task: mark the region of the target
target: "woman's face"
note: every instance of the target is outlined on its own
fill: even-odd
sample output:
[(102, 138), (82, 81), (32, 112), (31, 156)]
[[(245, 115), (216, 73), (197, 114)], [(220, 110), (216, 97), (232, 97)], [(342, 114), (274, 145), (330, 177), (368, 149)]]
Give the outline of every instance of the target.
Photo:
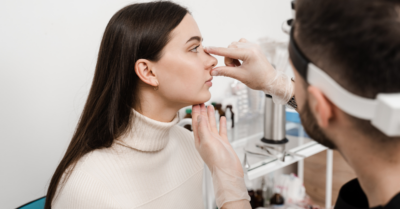
[(187, 14), (176, 28), (170, 34), (171, 39), (167, 45), (163, 49), (161, 59), (153, 65), (156, 71), (156, 76), (159, 83), (159, 94), (169, 102), (183, 107), (184, 106), (203, 103), (209, 100), (211, 96), (209, 89), (212, 85), (211, 80), (210, 70), (217, 65), (217, 59), (206, 53), (205, 54), (202, 44), (202, 37), (199, 29), (193, 17), (189, 14)]

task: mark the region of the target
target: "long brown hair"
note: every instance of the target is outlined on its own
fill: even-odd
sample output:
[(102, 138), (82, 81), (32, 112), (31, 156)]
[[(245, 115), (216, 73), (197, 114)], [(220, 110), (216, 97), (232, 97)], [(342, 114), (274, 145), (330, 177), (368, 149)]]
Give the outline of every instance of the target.
[[(161, 58), (163, 49), (170, 39), (170, 32), (182, 21), (188, 10), (174, 3), (166, 1), (156, 1), (158, 2), (143, 3), (128, 5), (117, 12), (111, 19), (106, 27), (100, 47), (93, 82), (84, 108), (74, 134), (66, 152), (52, 178), (47, 193), (45, 209), (50, 209), (58, 187), (63, 185), (71, 173), (77, 161), (86, 154), (96, 149), (111, 147), (113, 141), (129, 129), (133, 119), (132, 108), (140, 105), (137, 95), (139, 79), (135, 72), (134, 66), (138, 59), (145, 59), (156, 62)], [(66, 177), (62, 182), (60, 181), (65, 172)]]

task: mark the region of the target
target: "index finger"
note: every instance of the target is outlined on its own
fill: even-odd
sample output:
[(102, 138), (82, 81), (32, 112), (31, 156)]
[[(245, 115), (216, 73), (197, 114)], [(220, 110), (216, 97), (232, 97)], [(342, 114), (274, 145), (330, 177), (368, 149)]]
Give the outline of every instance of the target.
[(212, 54), (226, 57), (234, 59), (244, 60), (246, 56), (246, 50), (241, 48), (233, 48), (215, 47), (205, 47), (205, 51), (208, 53)]

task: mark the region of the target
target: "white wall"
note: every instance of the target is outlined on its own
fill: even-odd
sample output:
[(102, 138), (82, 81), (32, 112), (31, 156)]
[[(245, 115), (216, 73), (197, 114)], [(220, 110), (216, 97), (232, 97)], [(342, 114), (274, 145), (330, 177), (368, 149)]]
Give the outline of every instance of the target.
[[(71, 0), (67, 1), (43, 0), (2, 0), (0, 4), (0, 93), (1, 98), (0, 107), (0, 202), (1, 208), (14, 208), (24, 203), (45, 195), (51, 177), (67, 147), (84, 104), (92, 80), (99, 44), (106, 25), (113, 14), (119, 9), (128, 4), (137, 1), (117, 0)], [(290, 0), (180, 0), (176, 2), (188, 7), (197, 21), (204, 37), (204, 45), (226, 46), (242, 37), (252, 40), (267, 36), (282, 39), (287, 38), (280, 30), (281, 23), (290, 16)], [(231, 78), (216, 78), (212, 88), (213, 100), (218, 100), (228, 88)], [(219, 65), (223, 65), (223, 59), (219, 58)]]

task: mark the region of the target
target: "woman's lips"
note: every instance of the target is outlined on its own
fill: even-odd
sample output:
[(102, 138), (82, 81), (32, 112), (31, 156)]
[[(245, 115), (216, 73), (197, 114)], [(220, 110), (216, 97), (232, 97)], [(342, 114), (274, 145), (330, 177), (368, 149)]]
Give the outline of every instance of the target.
[(212, 76), (210, 79), (205, 82), (205, 84), (209, 85), (211, 88), (212, 84), (212, 78), (213, 80)]

